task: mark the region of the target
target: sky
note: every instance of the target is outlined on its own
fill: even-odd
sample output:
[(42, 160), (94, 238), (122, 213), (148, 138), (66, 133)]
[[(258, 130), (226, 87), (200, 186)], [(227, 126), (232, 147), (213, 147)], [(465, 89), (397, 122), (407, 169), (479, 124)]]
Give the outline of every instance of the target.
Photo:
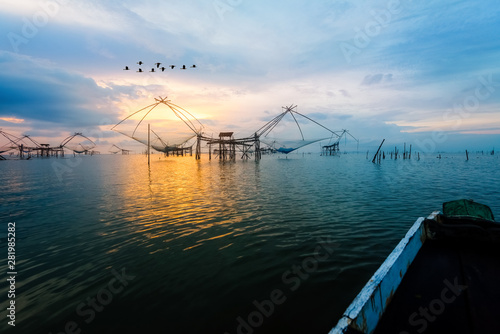
[[(104, 154), (115, 144), (123, 148), (136, 148), (135, 142), (110, 128), (130, 114), (155, 102), (155, 98), (164, 97), (197, 117), (212, 135), (222, 131), (234, 131), (237, 137), (250, 135), (282, 111), (285, 106), (297, 105), (296, 110), (334, 131), (346, 129), (359, 140), (359, 151), (375, 150), (384, 138), (386, 149), (411, 143), (416, 151), (432, 154), (439, 151), (488, 150), (500, 147), (500, 8), (498, 0), (425, 2), (406, 0), (364, 1), (329, 1), (191, 0), (175, 1), (85, 0), (1, 0), (0, 8), (0, 130), (19, 136), (27, 134), (39, 141), (56, 145), (73, 133), (80, 132), (95, 141)], [(177, 67), (160, 72), (149, 72), (156, 62)], [(345, 145), (354, 143), (349, 136)]]

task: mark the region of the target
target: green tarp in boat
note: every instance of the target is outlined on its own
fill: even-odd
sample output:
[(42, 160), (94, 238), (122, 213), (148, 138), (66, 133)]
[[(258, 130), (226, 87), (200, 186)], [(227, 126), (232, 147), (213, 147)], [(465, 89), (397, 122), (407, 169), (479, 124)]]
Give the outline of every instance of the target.
[(492, 211), (488, 206), (470, 200), (464, 199), (460, 199), (462, 200), (457, 200), (443, 203), (443, 212), (445, 216), (454, 217), (472, 217), (484, 219), (494, 221), (494, 217)]

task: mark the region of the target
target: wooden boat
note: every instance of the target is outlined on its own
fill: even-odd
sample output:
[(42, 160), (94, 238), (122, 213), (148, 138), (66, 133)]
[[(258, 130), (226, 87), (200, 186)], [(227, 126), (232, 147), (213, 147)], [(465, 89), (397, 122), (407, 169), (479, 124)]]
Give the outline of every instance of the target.
[(426, 218), (419, 218), (367, 283), (329, 334), (350, 333), (396, 333), (400, 334), (419, 333), (500, 333), (500, 223), (496, 222), (489, 207), (469, 200), (459, 200), (444, 203), (442, 212), (436, 211)]

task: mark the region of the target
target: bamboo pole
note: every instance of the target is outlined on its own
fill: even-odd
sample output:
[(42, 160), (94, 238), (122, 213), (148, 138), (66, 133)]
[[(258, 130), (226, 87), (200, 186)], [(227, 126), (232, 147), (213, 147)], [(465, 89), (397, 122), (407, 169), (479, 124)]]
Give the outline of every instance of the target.
[(261, 159), (260, 142), (260, 137), (259, 137), (256, 132), (254, 135), (254, 142), (255, 156), (255, 160), (259, 160)]
[(385, 140), (384, 138), (380, 145), (375, 155), (374, 156), (373, 160), (372, 158), (372, 163), (375, 163), (375, 161), (380, 150), (380, 149), (385, 141)]
[(197, 135), (197, 141), (196, 146), (195, 159), (197, 160), (201, 159), (201, 135)]
[(150, 124), (148, 124), (148, 146), (147, 150), (148, 160), (148, 166), (150, 166)]

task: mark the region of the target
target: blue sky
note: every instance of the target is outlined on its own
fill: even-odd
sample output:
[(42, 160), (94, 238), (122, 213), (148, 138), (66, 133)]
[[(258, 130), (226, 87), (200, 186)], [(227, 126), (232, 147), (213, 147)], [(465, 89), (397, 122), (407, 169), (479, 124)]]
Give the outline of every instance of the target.
[[(430, 3), (415, 1), (259, 1), (237, 0), (179, 1), (83, 1), (63, 0), (23, 1), (3, 0), (0, 5), (0, 129), (17, 135), (26, 134), (55, 145), (74, 132), (81, 132), (97, 140), (104, 151), (114, 143), (124, 147), (132, 144), (127, 138), (109, 129), (132, 112), (153, 103), (155, 97), (164, 96), (197, 116), (212, 132), (233, 131), (242, 135), (250, 134), (280, 112), (283, 106), (295, 104), (299, 112), (313, 117), (332, 130), (347, 129), (360, 140), (360, 150), (375, 149), (384, 137), (390, 146), (412, 143), (419, 151), (431, 153), (440, 150), (487, 150), (500, 146), (500, 38), (500, 6), (497, 1), (443, 1)], [(139, 59), (148, 64), (142, 68), (147, 71), (158, 61), (165, 64), (188, 65), (196, 64), (197, 68), (184, 71), (167, 69), (164, 73), (136, 73)], [(122, 71), (127, 64), (133, 71)]]

